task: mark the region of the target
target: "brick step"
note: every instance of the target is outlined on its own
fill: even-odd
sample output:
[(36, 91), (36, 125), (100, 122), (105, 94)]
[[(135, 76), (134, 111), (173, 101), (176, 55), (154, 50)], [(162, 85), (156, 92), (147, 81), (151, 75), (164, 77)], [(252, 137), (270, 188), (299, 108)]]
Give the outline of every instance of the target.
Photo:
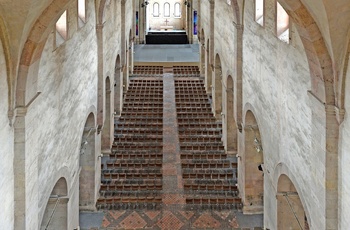
[(163, 112), (137, 112), (129, 111), (127, 112), (122, 112), (120, 118), (125, 120), (134, 119), (145, 119), (150, 117), (151, 118), (157, 118), (159, 119), (163, 117)]
[(135, 160), (141, 159), (145, 159), (145, 158), (158, 160), (163, 158), (163, 154), (161, 153), (129, 153), (129, 150), (128, 153), (114, 153), (110, 155), (110, 158), (123, 159), (137, 159)]
[(103, 180), (107, 180), (111, 179), (112, 180), (133, 179), (151, 179), (162, 178), (162, 173), (102, 173), (102, 178)]
[(109, 161), (105, 164), (107, 165), (107, 169), (116, 168), (131, 168), (129, 167), (135, 168), (156, 167), (158, 168), (162, 167), (162, 162), (161, 160), (153, 159), (117, 159), (113, 161)]
[(161, 106), (157, 107), (149, 106), (151, 107), (125, 107), (124, 105), (123, 112), (163, 112), (163, 108)]
[(188, 112), (177, 112), (177, 118), (180, 119), (209, 119), (211, 121), (215, 122), (216, 120), (211, 112), (201, 112), (195, 111), (191, 112), (187, 111)]
[(131, 191), (158, 191), (162, 190), (162, 184), (101, 184), (100, 190), (105, 191), (126, 191), (124, 192)]
[(213, 196), (199, 197), (193, 196), (189, 196), (187, 197), (186, 198), (186, 204), (191, 205), (186, 208), (193, 210), (210, 209), (218, 210), (227, 209), (233, 210), (231, 209), (237, 210), (241, 210), (242, 208), (242, 202), (240, 198), (238, 197), (229, 197)]
[(116, 144), (122, 142), (135, 142), (133, 143), (140, 142), (144, 143), (147, 142), (154, 142), (158, 143), (163, 142), (162, 137), (163, 136), (146, 135), (142, 135), (144, 136), (131, 136), (115, 137), (114, 139), (114, 143)]
[(224, 153), (220, 154), (216, 153), (214, 154), (202, 153), (204, 154), (198, 153), (182, 153), (180, 157), (181, 157), (182, 160), (199, 159), (205, 160), (222, 159), (226, 159), (227, 157), (228, 156)]
[(179, 135), (182, 136), (205, 136), (209, 135), (218, 136), (222, 136), (221, 129), (215, 128), (217, 129), (189, 129), (185, 130), (181, 129), (179, 131)]
[(101, 183), (104, 184), (109, 184), (122, 185), (126, 188), (127, 188), (129, 184), (132, 187), (144, 185), (162, 185), (162, 179), (158, 178), (154, 179), (133, 179), (117, 180), (109, 179), (101, 180)]
[(142, 128), (136, 129), (132, 128), (134, 129), (116, 129), (114, 132), (114, 137), (127, 136), (145, 136), (149, 135), (156, 136), (162, 136), (163, 132), (162, 130), (155, 128), (157, 129), (146, 129)]
[(164, 149), (163, 148), (162, 146), (148, 146), (145, 144), (141, 144), (143, 145), (137, 145), (139, 146), (133, 145), (122, 145), (112, 146), (112, 152), (116, 152), (120, 150), (128, 150), (135, 151), (142, 150), (146, 150), (150, 152), (160, 152)]
[(177, 109), (183, 108), (187, 109), (187, 108), (191, 109), (192, 107), (196, 108), (200, 107), (201, 108), (211, 108), (211, 104), (209, 102), (205, 103), (190, 103), (186, 102), (182, 103), (178, 102), (180, 103), (177, 103), (176, 108), (177, 106)]
[(208, 106), (207, 108), (195, 107), (190, 108), (186, 107), (184, 108), (183, 106), (182, 108), (180, 107), (177, 108), (177, 114), (179, 114), (186, 113), (184, 114), (191, 113), (189, 114), (194, 113), (207, 113), (212, 114), (211, 108)]
[(211, 116), (203, 117), (190, 116), (186, 117), (178, 117), (178, 121), (180, 124), (185, 123), (210, 123), (208, 122), (214, 123), (216, 122), (215, 118)]
[(154, 102), (158, 104), (159, 103), (163, 103), (163, 98), (158, 97), (156, 98), (140, 98), (130, 97), (126, 97), (124, 100), (124, 102), (128, 103), (132, 102), (133, 103), (143, 103), (148, 104), (152, 102)]
[(231, 192), (238, 193), (238, 189), (236, 185), (228, 184), (194, 184), (186, 183), (188, 184), (184, 184), (184, 190), (189, 193), (197, 191), (199, 193), (209, 191), (207, 192), (213, 191), (218, 193)]
[(204, 189), (201, 190), (195, 188), (197, 188), (196, 185), (192, 191), (192, 189), (188, 187), (184, 190), (184, 194), (187, 196), (192, 196), (197, 195), (205, 197), (208, 196), (215, 196), (232, 197), (236, 197), (240, 194), (239, 193), (238, 189), (234, 190), (230, 190), (228, 191), (217, 189), (212, 189), (209, 185), (209, 189), (211, 189), (212, 190)]
[(181, 143), (192, 142), (190, 143), (197, 142), (201, 142), (210, 143), (214, 142), (218, 144), (221, 144), (221, 136), (216, 136), (212, 135), (208, 136), (198, 135), (196, 136), (192, 135), (190, 136), (181, 136), (180, 135), (179, 140)]
[(100, 192), (100, 196), (105, 198), (108, 197), (144, 197), (159, 196), (161, 195), (161, 191), (159, 190), (104, 190), (101, 188)]
[[(225, 186), (236, 186), (236, 180), (232, 179), (231, 180), (225, 179), (199, 179), (185, 178), (187, 179), (183, 179), (183, 181), (184, 187), (189, 185), (196, 190), (202, 190), (202, 189), (210, 187), (211, 185), (218, 186), (220, 185)], [(194, 186), (198, 186), (197, 188)]]
[(181, 162), (183, 170), (185, 168), (197, 168), (201, 169), (212, 168), (230, 168), (230, 164), (228, 160), (222, 159), (185, 159), (187, 160), (182, 159)]
[(117, 197), (99, 198), (96, 204), (97, 209), (100, 210), (106, 209), (110, 210), (114, 210), (139, 209), (159, 209), (162, 202), (162, 198), (161, 196), (157, 196), (155, 197), (146, 197), (142, 198), (142, 197), (137, 198), (133, 197)]
[(176, 104), (187, 103), (209, 103), (209, 102), (208, 98), (177, 98), (175, 99), (176, 103)]
[[(103, 168), (102, 173), (115, 173), (126, 174), (145, 173), (162, 173), (161, 168), (144, 168), (136, 169), (130, 168), (124, 169), (126, 168), (114, 168), (110, 169), (104, 169)], [(141, 160), (140, 158), (139, 160)]]
[(163, 91), (156, 92), (152, 91), (151, 92), (147, 91), (143, 92), (139, 91), (141, 92), (129, 92), (129, 91), (124, 95), (128, 98), (143, 98), (141, 97), (148, 98), (161, 98), (163, 95)]
[(115, 127), (115, 129), (124, 130), (133, 130), (152, 129), (162, 130), (163, 126), (163, 124), (161, 123), (147, 123), (141, 124), (143, 123), (138, 124), (134, 123), (118, 122), (116, 122)]
[(159, 116), (160, 117), (135, 117), (137, 118), (129, 117), (120, 117), (118, 120), (117, 124), (122, 123), (162, 123), (163, 119), (163, 118)]
[(123, 109), (136, 108), (134, 109), (143, 108), (151, 108), (149, 109), (163, 108), (163, 103), (161, 102), (141, 102), (139, 101), (135, 102), (131, 101), (129, 102), (124, 102), (123, 107)]
[(162, 147), (162, 141), (158, 142), (147, 141), (139, 142), (132, 142), (134, 141), (129, 142), (123, 141), (125, 142), (117, 142), (113, 143), (112, 148), (113, 149), (120, 149), (136, 147), (135, 148), (136, 151), (138, 147), (138, 150), (141, 146), (142, 147), (145, 149), (150, 149)]
[(183, 179), (233, 179), (234, 172), (233, 174), (233, 172), (219, 173), (220, 172), (214, 173), (215, 172), (207, 173), (202, 173), (193, 172), (189, 173), (182, 173)]

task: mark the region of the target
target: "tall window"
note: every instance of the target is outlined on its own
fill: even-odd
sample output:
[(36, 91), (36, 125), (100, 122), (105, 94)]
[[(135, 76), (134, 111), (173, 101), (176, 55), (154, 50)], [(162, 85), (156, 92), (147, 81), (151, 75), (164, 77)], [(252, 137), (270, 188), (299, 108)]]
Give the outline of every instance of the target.
[(85, 22), (86, 24), (86, 0), (78, 0), (78, 12), (79, 24), (80, 28)]
[(255, 0), (255, 21), (262, 26), (264, 25), (264, 0)]
[(155, 17), (159, 17), (159, 4), (158, 3), (154, 3), (153, 6), (153, 16)]
[(277, 21), (276, 25), (277, 29), (277, 37), (281, 40), (287, 43), (289, 43), (289, 16), (287, 13), (279, 3), (277, 1)]
[(56, 23), (56, 46), (58, 46), (62, 44), (66, 40), (67, 40), (67, 20), (67, 11), (64, 11), (62, 15), (60, 17)]
[(164, 17), (170, 17), (170, 5), (167, 1), (164, 5)]
[(178, 1), (176, 4), (175, 2), (174, 9), (174, 17), (181, 17), (180, 4)]

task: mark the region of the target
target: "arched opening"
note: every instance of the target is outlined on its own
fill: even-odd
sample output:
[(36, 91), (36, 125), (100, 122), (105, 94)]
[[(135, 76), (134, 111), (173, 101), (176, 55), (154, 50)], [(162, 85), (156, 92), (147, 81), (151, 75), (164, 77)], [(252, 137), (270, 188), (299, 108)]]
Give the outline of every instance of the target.
[(113, 125), (112, 121), (113, 121), (112, 117), (113, 115), (112, 108), (111, 110), (112, 105), (111, 88), (110, 78), (108, 76), (105, 81), (105, 111), (106, 111), (105, 115), (105, 119), (102, 132), (102, 152), (108, 154), (110, 153), (111, 146), (113, 139), (112, 140), (113, 132), (113, 128), (112, 130)]
[(207, 93), (210, 94), (212, 93), (212, 72), (210, 64), (210, 42), (208, 38), (207, 42), (206, 51), (206, 81)]
[(201, 51), (200, 56), (201, 54), (200, 72), (201, 74), (205, 75), (205, 54), (206, 56), (205, 47), (205, 36), (203, 28), (201, 31), (200, 37), (201, 36), (200, 42), (201, 40)]
[(129, 63), (128, 63), (129, 61), (128, 54), (129, 50), (128, 47), (128, 43), (126, 40), (125, 45), (125, 53), (124, 55), (125, 65), (123, 69), (123, 90), (127, 90), (128, 84), (128, 67)]
[(79, 163), (80, 167), (79, 184), (79, 209), (82, 211), (91, 211), (95, 210), (96, 193), (96, 189), (97, 185), (95, 177), (96, 177), (95, 171), (96, 171), (95, 136), (96, 129), (95, 126), (95, 117), (93, 113), (90, 113), (87, 119), (84, 127), (80, 149)]
[(263, 153), (262, 141), (259, 128), (255, 117), (252, 111), (247, 111), (245, 119), (244, 138), (244, 145), (243, 164), (244, 182), (243, 212), (247, 214), (254, 214), (263, 213), (264, 184), (263, 171), (264, 168), (263, 163), (264, 162)]
[(277, 229), (309, 229), (309, 227), (305, 212), (301, 201), (298, 193), (294, 185), (287, 175), (284, 174), (279, 177), (277, 189)]
[(116, 116), (121, 114), (122, 102), (123, 89), (122, 86), (121, 69), (120, 56), (118, 55), (116, 59), (114, 75), (114, 108)]
[(133, 73), (133, 56), (134, 40), (132, 36), (132, 30), (130, 30), (129, 35), (129, 41), (128, 54), (129, 52), (128, 59), (128, 65), (129, 75)]
[(44, 214), (41, 225), (41, 230), (52, 229), (67, 229), (68, 227), (67, 214), (68, 192), (66, 179), (62, 177), (56, 183), (50, 195)]
[(215, 76), (214, 95), (214, 106), (215, 116), (217, 120), (220, 120), (221, 119), (222, 107), (222, 72), (221, 61), (219, 55), (217, 54), (215, 58), (214, 76)]
[(227, 151), (228, 151), (232, 154), (236, 154), (237, 152), (237, 127), (236, 122), (234, 118), (234, 84), (232, 76), (228, 76), (227, 81), (227, 86), (226, 93), (227, 97), (226, 104), (226, 116), (227, 144)]

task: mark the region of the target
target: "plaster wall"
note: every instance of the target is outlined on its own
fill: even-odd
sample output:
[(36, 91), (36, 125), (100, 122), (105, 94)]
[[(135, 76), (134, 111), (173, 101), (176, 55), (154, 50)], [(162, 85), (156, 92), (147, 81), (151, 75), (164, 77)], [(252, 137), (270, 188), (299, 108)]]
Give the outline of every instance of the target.
[[(350, 122), (349, 115), (350, 114), (346, 113), (345, 118), (341, 126), (340, 133), (340, 155), (339, 153), (340, 159), (340, 183), (341, 187), (340, 194), (340, 199), (341, 203), (340, 208), (340, 229), (346, 229), (350, 224), (350, 219), (348, 218), (350, 214), (350, 183), (349, 179), (350, 171), (349, 164), (350, 166), (350, 154), (349, 156), (350, 148)], [(349, 68), (346, 75), (345, 106), (345, 110), (350, 112), (350, 72)], [(350, 61), (346, 64), (350, 65)]]
[[(0, 68), (0, 134), (0, 155), (1, 159), (0, 164), (0, 202), (2, 205), (2, 209), (0, 217), (0, 224), (1, 228), (6, 229), (13, 229), (14, 223), (14, 218), (13, 214), (14, 210), (14, 182), (13, 164), (14, 158), (14, 133), (13, 129), (10, 125), (10, 121), (7, 116), (8, 106), (8, 89), (6, 68)], [(3, 48), (1, 41), (0, 42), (0, 66), (4, 67), (6, 66), (4, 53)]]
[[(262, 27), (254, 21), (254, 1), (246, 1), (244, 17), (243, 52), (243, 105), (245, 105), (245, 111), (251, 107), (258, 123), (264, 151), (264, 164), (267, 171), (264, 175), (264, 223), (267, 228), (276, 229), (277, 218), (276, 201), (276, 187), (279, 176), (283, 172), (278, 168), (282, 165), (288, 169), (288, 177), (295, 178), (293, 182), (301, 199), (312, 229), (325, 229), (325, 192), (324, 183), (325, 163), (324, 159), (325, 153), (325, 121), (323, 105), (308, 92), (310, 88), (310, 74), (307, 59), (301, 42), (294, 27), (291, 27), (292, 40), (289, 45), (279, 40), (275, 35), (275, 1), (265, 0), (265, 27)], [(239, 177), (242, 197), (245, 191), (241, 188), (244, 183), (244, 175), (240, 173)], [(240, 146), (240, 152), (244, 153), (244, 146)], [(244, 172), (244, 167), (238, 170)]]
[[(94, 3), (87, 0), (87, 22), (82, 28), (70, 32), (71, 37), (56, 49), (55, 42), (55, 33), (51, 34), (47, 41), (39, 63), (38, 82), (38, 89), (41, 93), (29, 108), (26, 117), (26, 221), (27, 229), (39, 229), (49, 196), (59, 177), (65, 177), (67, 181), (69, 201), (68, 206), (68, 229), (76, 228), (79, 224), (78, 213), (78, 192), (79, 184), (77, 178), (79, 171), (79, 158), (82, 134), (87, 115), (91, 112), (91, 107), (97, 107), (97, 50)], [(96, 159), (95, 168), (97, 176), (99, 173), (100, 163)], [(76, 15), (72, 11), (71, 20)], [(94, 180), (98, 183), (98, 176)], [(99, 146), (98, 140), (95, 145)], [(95, 193), (97, 194), (97, 187)]]
[[(215, 19), (214, 17), (215, 24), (214, 45), (215, 43), (214, 52), (213, 56), (219, 55), (221, 63), (222, 76), (221, 80), (222, 88), (222, 101), (213, 100), (215, 108), (220, 102), (222, 105), (222, 112), (224, 115), (220, 120), (224, 119), (223, 124), (223, 141), (226, 150), (227, 148), (227, 116), (228, 112), (226, 107), (227, 93), (227, 79), (228, 75), (235, 76), (233, 75), (235, 63), (234, 57), (235, 57), (234, 51), (236, 40), (236, 29), (233, 23), (234, 19), (233, 8), (224, 1), (219, 1), (215, 3)], [(214, 86), (214, 90), (212, 94), (214, 99), (216, 86), (215, 83), (215, 75), (213, 71), (213, 78), (212, 82)], [(225, 17), (221, 16), (225, 14)], [(232, 93), (231, 91), (228, 93)]]
[[(169, 20), (168, 25), (173, 27), (174, 30), (181, 30), (185, 29), (186, 25), (186, 9), (184, 4), (184, 0), (173, 1), (163, 0), (158, 1), (160, 0), (154, 1), (156, 0), (151, 0), (150, 2), (149, 0), (149, 4), (147, 7), (147, 15), (149, 22), (149, 28), (147, 28), (147, 31), (150, 27), (152, 31), (153, 30), (161, 30), (161, 26), (165, 26), (166, 25), (165, 20)], [(173, 5), (177, 2), (181, 3), (180, 4), (180, 7), (181, 17), (174, 17), (175, 10), (175, 6)], [(153, 14), (153, 4), (157, 2), (159, 5), (159, 11), (160, 15), (158, 17), (154, 17)], [(170, 17), (165, 17), (164, 10), (164, 4), (167, 2), (171, 3), (170, 4)]]

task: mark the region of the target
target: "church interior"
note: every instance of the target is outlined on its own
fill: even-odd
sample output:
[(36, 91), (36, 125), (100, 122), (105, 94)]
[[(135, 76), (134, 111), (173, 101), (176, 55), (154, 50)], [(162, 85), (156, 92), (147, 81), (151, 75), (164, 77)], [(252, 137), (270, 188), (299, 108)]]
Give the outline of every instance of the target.
[(298, 229), (350, 229), (350, 122), (346, 112), (350, 104), (350, 1), (345, 0), (51, 0), (0, 0), (0, 156), (0, 202), (3, 208), (0, 215), (0, 229), (27, 230), (168, 229), (200, 229), (291, 230)]

